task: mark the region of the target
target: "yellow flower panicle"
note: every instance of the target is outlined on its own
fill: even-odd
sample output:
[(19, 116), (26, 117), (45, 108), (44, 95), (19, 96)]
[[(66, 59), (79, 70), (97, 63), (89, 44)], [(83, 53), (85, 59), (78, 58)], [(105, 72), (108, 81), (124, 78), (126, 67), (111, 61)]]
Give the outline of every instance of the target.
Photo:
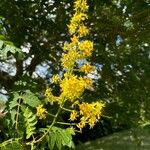
[(47, 112), (48, 113), (46, 109), (42, 107), (44, 106), (42, 105), (38, 105), (40, 106), (36, 107), (37, 111), (36, 114), (39, 118), (40, 119), (45, 119), (46, 117)]
[(77, 60), (84, 59), (87, 57), (91, 56), (93, 49), (93, 42), (92, 42), (88, 40), (81, 40), (82, 37), (87, 35), (89, 34), (89, 30), (84, 24), (84, 22), (88, 17), (86, 13), (88, 9), (87, 0), (76, 0), (74, 3), (74, 8), (75, 12), (70, 21), (70, 23), (68, 26), (69, 32), (72, 37), (70, 38), (71, 42), (66, 44), (64, 44), (63, 50), (68, 52), (64, 54), (61, 60), (62, 63), (61, 63), (64, 68), (70, 70), (71, 68), (71, 70), (75, 67), (75, 63)]
[(88, 18), (87, 14), (86, 13), (88, 10), (89, 6), (87, 4), (87, 0), (76, 0), (74, 3), (74, 8), (75, 12), (71, 19), (69, 26), (68, 24), (69, 32), (71, 35), (75, 33), (82, 23), (82, 22)]
[[(93, 90), (93, 81), (89, 76), (88, 78), (88, 74), (95, 70), (95, 67), (89, 64), (90, 63), (85, 64), (79, 68), (79, 67), (76, 62), (81, 61), (79, 60), (84, 60), (91, 56), (94, 49), (93, 48), (93, 42), (89, 40), (84, 40), (86, 39), (82, 37), (89, 35), (89, 29), (85, 24), (85, 20), (88, 19), (87, 12), (89, 7), (87, 4), (87, 0), (75, 0), (74, 5), (74, 10), (75, 12), (70, 20), (70, 24), (68, 26), (69, 33), (71, 37), (69, 42), (64, 44), (63, 49), (64, 53), (61, 59), (61, 64), (63, 68), (64, 73), (62, 79), (60, 79), (58, 75), (54, 75), (52, 79), (53, 83), (59, 83), (60, 87), (60, 93), (59, 97), (53, 96), (52, 91), (51, 89), (47, 89), (45, 93), (46, 97), (48, 97), (49, 101), (52, 102), (58, 102), (59, 106), (63, 102), (64, 105), (65, 101), (69, 101), (72, 103), (71, 108), (74, 109), (71, 113), (70, 116), (70, 120), (73, 121), (77, 119), (77, 118), (81, 118), (79, 123), (77, 123), (77, 127), (81, 130), (87, 124), (92, 128), (100, 117), (101, 117), (103, 108), (105, 106), (101, 102), (97, 102), (89, 104), (90, 103), (80, 103), (81, 97), (86, 89)], [(37, 108), (37, 116), (44, 119), (47, 112), (45, 108), (44, 109), (42, 105), (38, 107)], [(77, 70), (81, 70), (80, 71), (85, 73), (84, 76), (78, 76), (73, 73)], [(75, 109), (78, 108), (77, 110)]]

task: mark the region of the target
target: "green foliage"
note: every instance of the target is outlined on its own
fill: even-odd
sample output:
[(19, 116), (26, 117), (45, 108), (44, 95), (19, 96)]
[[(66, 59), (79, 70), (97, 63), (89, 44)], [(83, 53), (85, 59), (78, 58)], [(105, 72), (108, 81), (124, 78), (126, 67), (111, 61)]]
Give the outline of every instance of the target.
[[(21, 109), (20, 106), (21, 108), (21, 103), (25, 104), (25, 105), (33, 107), (37, 107), (40, 103), (41, 104), (40, 100), (30, 91), (29, 90), (27, 91), (23, 94), (19, 94), (18, 92), (14, 92), (13, 94), (13, 98), (14, 97), (12, 101), (10, 101), (9, 105), (10, 113), (11, 117), (12, 125), (16, 124), (19, 121), (15, 119), (17, 118), (15, 117), (20, 116), (20, 112), (17, 111), (21, 111), (18, 109)], [(32, 116), (27, 116), (30, 117)], [(22, 110), (23, 109), (24, 109), (23, 107)], [(28, 111), (27, 112), (28, 114)]]
[(1, 150), (24, 150), (24, 149), (20, 142), (18, 141), (21, 139), (14, 139), (16, 140), (12, 139), (10, 139), (6, 141), (1, 144), (0, 145)]
[(36, 127), (35, 126), (37, 122), (36, 118), (36, 114), (35, 116), (29, 108), (26, 108), (24, 111), (23, 116), (24, 116), (26, 131), (26, 139), (29, 139), (35, 132)]
[(23, 96), (22, 98), (24, 101), (24, 103), (32, 107), (36, 107), (41, 104), (41, 102), (37, 97), (36, 95), (35, 97), (35, 94), (28, 90), (27, 90)]
[(20, 105), (21, 97), (18, 93), (14, 93), (14, 98), (11, 102), (10, 100), (9, 106), (10, 112), (11, 117), (12, 125), (14, 125), (18, 123), (18, 119), (17, 118), (19, 117), (20, 113), (19, 108), (20, 110)]
[(48, 140), (48, 145), (51, 150), (53, 150), (53, 149), (56, 145), (57, 149), (61, 150), (62, 147), (66, 146), (70, 148), (74, 148), (74, 145), (72, 141), (72, 135), (75, 135), (74, 130), (71, 128), (64, 129), (56, 127), (54, 127), (50, 130)]
[(18, 48), (14, 46), (14, 44), (12, 42), (6, 41), (1, 40), (1, 36), (0, 39), (0, 58), (5, 59), (7, 59), (9, 53), (10, 54), (14, 54), (18, 53), (18, 55), (19, 57), (17, 58), (22, 59), (23, 58), (23, 54), (21, 50), (21, 49)]
[[(74, 148), (72, 137), (75, 133), (73, 128), (68, 128), (64, 129), (53, 125), (56, 123), (56, 118), (58, 115), (59, 111), (56, 113), (58, 114), (53, 116), (53, 121), (51, 122), (48, 121), (47, 123), (51, 123), (50, 127), (49, 125), (43, 122), (42, 124), (42, 128), (40, 127), (39, 122), (35, 113), (36, 111), (36, 107), (40, 105), (42, 103), (39, 99), (35, 94), (28, 90), (24, 91), (18, 92), (14, 92), (12, 97), (10, 98), (12, 99), (8, 104), (9, 116), (8, 114), (6, 120), (9, 120), (8, 126), (10, 130), (9, 134), (8, 132), (8, 138), (10, 135), (13, 139), (7, 139), (3, 141), (0, 145), (1, 149), (3, 150), (16, 149), (21, 150), (25, 148), (26, 147), (30, 149), (41, 149), (42, 144), (40, 145), (34, 143), (36, 143), (42, 142), (46, 143), (44, 144), (47, 148), (46, 144), (51, 149), (56, 148), (60, 150), (64, 147), (73, 148)], [(25, 147), (22, 145), (26, 145)]]

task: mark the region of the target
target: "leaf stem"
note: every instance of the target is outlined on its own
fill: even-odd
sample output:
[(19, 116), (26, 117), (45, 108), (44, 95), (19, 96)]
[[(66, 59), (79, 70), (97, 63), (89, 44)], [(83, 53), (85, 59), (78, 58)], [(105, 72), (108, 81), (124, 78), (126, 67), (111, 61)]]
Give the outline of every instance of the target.
[(21, 99), (19, 97), (19, 100), (17, 108), (16, 116), (15, 125), (15, 129), (17, 130), (18, 129), (18, 125), (19, 115), (20, 108), (21, 104), (20, 106)]

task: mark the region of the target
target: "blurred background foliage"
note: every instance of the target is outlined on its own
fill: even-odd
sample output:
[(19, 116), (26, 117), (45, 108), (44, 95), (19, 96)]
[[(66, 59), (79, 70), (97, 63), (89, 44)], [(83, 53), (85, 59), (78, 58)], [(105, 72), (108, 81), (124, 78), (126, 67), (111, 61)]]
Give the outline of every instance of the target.
[(89, 141), (76, 147), (76, 150), (84, 150), (82, 149), (91, 150), (124, 150), (128, 149), (129, 150), (148, 150), (150, 146), (149, 141), (150, 141), (149, 136), (150, 134), (149, 125), (145, 125), (147, 126), (142, 126), (137, 128), (129, 129), (131, 130), (124, 131), (117, 133), (112, 134), (106, 137), (101, 138), (94, 141)]
[[(97, 72), (93, 73), (93, 77), (95, 78), (95, 85), (94, 90), (85, 92), (83, 100), (90, 102), (99, 99), (105, 102), (106, 104), (104, 115), (98, 125), (92, 130), (91, 135), (87, 135), (87, 130), (83, 131), (83, 135), (79, 135), (77, 142), (80, 138), (83, 141), (94, 139), (114, 132), (133, 127), (146, 123), (150, 121), (150, 44), (150, 4), (149, 0), (89, 0), (89, 16), (88, 25), (90, 29), (90, 35), (88, 38), (94, 42), (95, 46), (95, 51), (93, 55), (90, 59), (90, 62), (97, 67)], [(0, 98), (4, 100), (12, 96), (12, 92), (29, 89), (40, 96), (45, 91), (45, 87), (51, 84), (50, 77), (61, 70), (59, 63), (62, 52), (63, 43), (69, 40), (69, 35), (67, 29), (68, 22), (73, 10), (72, 5), (73, 1), (67, 0), (63, 0), (59, 1), (55, 0), (0, 0), (0, 42), (11, 41), (15, 47), (19, 48), (21, 50), (13, 51), (7, 49), (7, 57), (3, 57), (5, 45), (0, 46), (0, 89), (1, 94)], [(55, 91), (57, 94), (57, 87), (55, 87)]]

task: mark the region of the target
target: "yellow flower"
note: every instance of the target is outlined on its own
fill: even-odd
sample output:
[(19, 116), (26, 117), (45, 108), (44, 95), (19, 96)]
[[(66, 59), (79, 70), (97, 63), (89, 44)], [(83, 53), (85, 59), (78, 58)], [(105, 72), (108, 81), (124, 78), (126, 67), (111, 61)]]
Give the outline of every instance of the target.
[(96, 117), (95, 116), (90, 118), (89, 117), (88, 123), (90, 126), (90, 128), (94, 128), (93, 127), (97, 121)]
[(90, 78), (87, 77), (83, 78), (83, 79), (85, 83), (85, 88), (89, 90), (93, 91), (93, 80)]
[(93, 102), (94, 107), (94, 111), (97, 118), (99, 119), (102, 113), (103, 107), (105, 107), (105, 105), (104, 104), (99, 102), (95, 102), (94, 104)]
[(93, 66), (88, 63), (86, 64), (84, 64), (80, 69), (81, 72), (85, 72), (86, 74), (90, 73), (94, 70), (94, 66)]
[(58, 74), (54, 75), (53, 74), (52, 81), (53, 83), (57, 83), (61, 80), (60, 79)]
[(73, 68), (75, 64), (75, 62), (80, 56), (81, 55), (77, 52), (77, 51), (73, 50), (69, 51), (66, 55), (65, 53), (61, 60), (62, 64), (63, 67), (67, 69)]
[(78, 26), (78, 24), (76, 23), (69, 23), (71, 24), (67, 25), (69, 30), (69, 32), (71, 35), (74, 34)]
[(82, 25), (78, 27), (80, 28), (79, 29), (78, 32), (80, 36), (86, 36), (89, 32), (88, 28), (86, 26)]
[(78, 115), (79, 114), (75, 111), (72, 111), (70, 115), (70, 120), (73, 121), (77, 119)]
[(71, 19), (71, 24), (78, 24), (82, 21), (86, 20), (88, 18), (87, 14), (80, 12), (78, 13), (76, 12)]
[(45, 119), (46, 117), (47, 112), (48, 113), (44, 107), (43, 109), (43, 105), (38, 105), (40, 106), (36, 107), (37, 111), (36, 115), (40, 118), (38, 119)]
[(75, 99), (79, 98), (82, 94), (84, 91), (85, 87), (85, 83), (83, 79), (82, 78), (78, 79), (78, 77), (72, 74), (68, 74), (64, 76), (66, 77), (62, 80), (60, 85), (62, 93), (62, 96), (72, 101)]
[(45, 96), (51, 101), (53, 101), (54, 97), (52, 93), (52, 90), (49, 88), (47, 88), (45, 92)]
[(87, 11), (89, 6), (88, 6), (86, 1), (88, 0), (76, 0), (74, 3), (74, 10), (76, 11), (81, 10), (79, 11), (86, 12)]
[(83, 53), (83, 55), (87, 56), (91, 56), (92, 55), (93, 47), (93, 42), (89, 41), (90, 40), (86, 40), (84, 41), (79, 44), (79, 48)]
[(87, 103), (83, 103), (79, 105), (80, 113), (82, 115), (86, 118), (88, 118), (90, 114), (92, 109), (92, 105)]
[(79, 40), (77, 36), (74, 35), (71, 39), (72, 43), (76, 44), (78, 41)]
[(76, 44), (77, 43), (70, 42), (72, 43), (65, 43), (63, 47), (63, 50), (66, 51), (76, 50), (76, 46), (75, 48)]
[(77, 124), (77, 127), (81, 130), (84, 126), (85, 128), (86, 123), (85, 122), (81, 122)]

